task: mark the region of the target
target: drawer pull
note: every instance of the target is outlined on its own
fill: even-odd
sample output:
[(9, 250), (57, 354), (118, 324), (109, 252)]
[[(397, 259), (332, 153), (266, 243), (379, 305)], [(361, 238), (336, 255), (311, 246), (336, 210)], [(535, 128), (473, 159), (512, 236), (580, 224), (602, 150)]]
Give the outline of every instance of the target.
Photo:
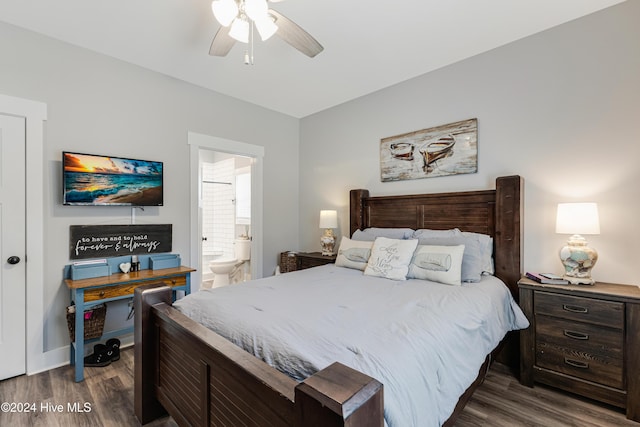
[(588, 340), (590, 335), (582, 333), (568, 330), (564, 330), (563, 332), (565, 336), (566, 336), (573, 339), (582, 340)]
[(565, 304), (563, 304), (563, 310), (568, 311), (574, 313), (588, 313), (588, 308), (580, 306), (571, 305)]
[(171, 282), (174, 286), (177, 282), (175, 279), (172, 279)]
[(104, 297), (105, 293), (104, 291), (100, 291), (99, 294), (100, 297)]
[(589, 368), (589, 364), (585, 362), (578, 361), (570, 359), (565, 357), (564, 361), (565, 363), (566, 364), (571, 366), (574, 367), (582, 369), (587, 369)]

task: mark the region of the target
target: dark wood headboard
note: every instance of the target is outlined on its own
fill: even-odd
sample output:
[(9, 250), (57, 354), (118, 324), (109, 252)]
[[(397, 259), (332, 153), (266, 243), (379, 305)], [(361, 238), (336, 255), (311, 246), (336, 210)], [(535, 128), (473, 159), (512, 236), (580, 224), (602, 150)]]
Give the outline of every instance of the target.
[(494, 237), (494, 251), (495, 275), (505, 282), (516, 300), (518, 296), (517, 282), (522, 275), (522, 229), (523, 199), (522, 195), (523, 181), (519, 175), (496, 178), (496, 190), (473, 191), (410, 195), (369, 197), (369, 190), (359, 189), (350, 191), (350, 236), (358, 229), (377, 227), (445, 229), (457, 228), (464, 231), (486, 234)]

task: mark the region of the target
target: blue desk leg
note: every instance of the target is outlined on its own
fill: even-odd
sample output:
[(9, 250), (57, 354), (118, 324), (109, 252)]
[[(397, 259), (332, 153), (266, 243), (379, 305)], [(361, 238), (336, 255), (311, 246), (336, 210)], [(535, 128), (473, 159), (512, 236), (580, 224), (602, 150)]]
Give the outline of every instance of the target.
[(191, 278), (191, 274), (189, 273), (186, 274), (185, 295), (186, 295), (190, 294), (191, 284), (190, 286)]
[[(70, 364), (71, 366), (75, 366), (75, 349), (74, 342), (70, 342)], [(70, 291), (70, 300), (75, 303), (75, 292), (72, 288)]]
[(84, 289), (75, 289), (75, 303), (76, 307), (75, 326), (75, 381), (79, 382), (84, 380), (83, 367), (84, 369)]

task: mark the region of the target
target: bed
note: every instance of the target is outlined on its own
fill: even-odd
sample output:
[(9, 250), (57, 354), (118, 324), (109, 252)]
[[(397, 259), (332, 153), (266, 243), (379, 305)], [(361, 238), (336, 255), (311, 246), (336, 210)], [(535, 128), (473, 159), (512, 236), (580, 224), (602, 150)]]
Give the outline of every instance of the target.
[[(236, 333), (253, 344), (252, 354), (233, 344), (227, 332), (216, 333), (172, 306), (170, 291), (160, 286), (136, 289), (135, 304), (135, 413), (142, 424), (168, 413), (181, 425), (332, 426), (385, 425), (385, 415), (392, 425), (408, 425), (401, 417), (407, 404), (420, 407), (411, 401), (442, 400), (445, 414), (420, 414), (420, 423), (427, 418), (429, 425), (452, 425), (457, 415), (482, 379), (490, 360), (502, 347), (489, 348), (468, 359), (478, 359), (471, 364), (476, 371), (463, 385), (437, 391), (435, 395), (408, 395), (413, 391), (379, 372), (394, 365), (404, 365), (406, 356), (416, 352), (398, 352), (378, 359), (376, 353), (369, 353), (357, 332), (367, 330), (379, 331), (385, 326), (374, 324), (387, 316), (343, 316), (342, 312), (329, 317), (351, 324), (345, 343), (346, 353), (312, 347), (310, 360), (302, 360), (295, 352), (279, 358), (279, 350), (266, 350), (261, 338), (278, 329), (277, 324), (264, 319), (253, 335), (243, 331)], [(350, 194), (350, 233), (371, 228), (454, 229), (493, 236), (495, 277), (485, 278), (475, 287), (481, 293), (470, 299), (477, 302), (490, 282), (501, 279), (515, 299), (521, 271), (521, 196), (522, 180), (517, 176), (497, 178), (495, 190), (401, 196), (370, 197), (366, 190), (352, 190)], [(363, 278), (362, 272), (334, 266), (325, 266), (272, 278), (262, 279), (257, 283), (221, 289), (217, 296), (222, 301), (235, 299), (231, 292), (243, 292), (249, 288), (272, 292), (275, 287), (293, 295), (304, 287), (309, 294), (304, 297), (319, 302), (324, 295), (337, 293), (347, 287), (339, 285), (346, 274), (354, 283)], [(409, 293), (412, 288), (423, 285), (410, 280), (401, 287), (404, 300), (394, 294), (385, 302), (362, 299), (359, 310), (381, 313), (386, 309), (398, 313), (422, 298)], [(332, 341), (324, 332), (329, 329), (314, 320), (319, 314), (310, 308), (288, 304), (295, 308), (293, 316), (302, 324), (316, 325), (320, 336), (310, 341)], [(391, 291), (393, 282), (382, 277), (357, 286), (374, 286), (379, 294)], [(355, 286), (346, 293), (344, 307), (351, 308), (358, 303), (358, 296), (368, 292)], [(239, 308), (230, 310), (234, 325), (241, 324), (248, 315)], [(275, 338), (285, 343), (280, 347), (291, 348), (286, 332), (294, 322), (288, 317), (283, 328), (286, 334)], [(441, 362), (425, 352), (419, 363), (433, 365)], [(269, 297), (263, 296), (254, 301), (253, 308), (265, 309)], [(374, 345), (394, 347), (390, 338), (399, 333), (395, 331)], [(331, 292), (312, 284), (322, 280), (333, 285)], [(474, 337), (451, 335), (454, 340), (466, 341)], [(216, 308), (221, 315), (229, 305), (223, 303)], [(187, 307), (179, 307), (195, 318), (199, 318)], [(251, 302), (251, 295), (247, 294), (238, 299)], [(253, 355), (260, 355), (278, 370)], [(428, 376), (415, 376), (429, 384)], [(214, 305), (213, 301), (203, 300), (203, 305)], [(367, 359), (369, 363), (353, 361), (357, 359)], [(211, 297), (207, 293), (199, 292), (201, 297)], [(296, 280), (306, 284), (296, 286)]]

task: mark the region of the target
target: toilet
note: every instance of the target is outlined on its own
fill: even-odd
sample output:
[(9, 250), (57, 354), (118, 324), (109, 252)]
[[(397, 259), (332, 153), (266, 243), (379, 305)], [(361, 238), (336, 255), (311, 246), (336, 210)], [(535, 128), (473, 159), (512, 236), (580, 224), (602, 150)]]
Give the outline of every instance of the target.
[(230, 282), (230, 273), (232, 273), (234, 269), (250, 259), (250, 252), (251, 240), (247, 239), (236, 239), (234, 247), (235, 258), (221, 258), (212, 260), (209, 264), (210, 269), (214, 274), (213, 283), (213, 287), (218, 287), (228, 285)]

